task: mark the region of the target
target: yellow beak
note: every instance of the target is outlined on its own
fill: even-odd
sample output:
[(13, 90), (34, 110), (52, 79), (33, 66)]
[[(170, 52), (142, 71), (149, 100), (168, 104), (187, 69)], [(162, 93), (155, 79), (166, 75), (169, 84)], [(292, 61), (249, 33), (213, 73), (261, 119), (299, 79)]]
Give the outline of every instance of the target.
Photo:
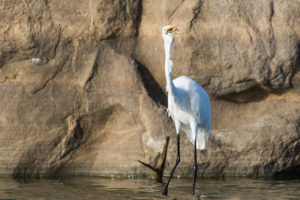
[(172, 29), (177, 29), (177, 25), (170, 25), (167, 30), (168, 31)]
[(175, 34), (170, 35), (170, 37), (179, 38), (180, 36), (179, 35), (175, 33)]
[(178, 38), (179, 37), (177, 29), (177, 25), (170, 25), (167, 30), (168, 31), (174, 29), (175, 29), (175, 33), (169, 36), (176, 38)]

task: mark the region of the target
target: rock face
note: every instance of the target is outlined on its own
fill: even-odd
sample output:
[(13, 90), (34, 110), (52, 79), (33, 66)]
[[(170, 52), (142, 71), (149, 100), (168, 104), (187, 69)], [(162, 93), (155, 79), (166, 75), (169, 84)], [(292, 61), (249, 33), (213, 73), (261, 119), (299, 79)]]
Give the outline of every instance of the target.
[[(162, 149), (166, 136), (171, 136), (166, 165), (166, 173), (172, 168), (176, 158), (176, 136), (173, 122), (165, 115), (166, 107), (165, 79), (163, 70), (164, 54), (160, 28), (167, 24), (178, 24), (182, 36), (175, 42), (172, 52), (174, 64), (174, 77), (185, 75), (190, 76), (205, 88), (211, 96), (213, 125), (207, 150), (198, 153), (199, 175), (206, 176), (240, 175), (277, 176), (290, 174), (300, 175), (300, 72), (300, 20), (300, 2), (296, 0), (236, 1), (202, 0), (147, 0), (105, 1), (42, 0), (0, 1), (0, 94), (1, 98), (0, 121), (0, 174), (21, 177), (75, 174), (93, 175), (130, 174), (144, 174), (148, 172), (137, 160), (151, 162)], [(181, 162), (176, 172), (182, 176), (192, 176), (193, 147), (184, 135), (181, 142)]]

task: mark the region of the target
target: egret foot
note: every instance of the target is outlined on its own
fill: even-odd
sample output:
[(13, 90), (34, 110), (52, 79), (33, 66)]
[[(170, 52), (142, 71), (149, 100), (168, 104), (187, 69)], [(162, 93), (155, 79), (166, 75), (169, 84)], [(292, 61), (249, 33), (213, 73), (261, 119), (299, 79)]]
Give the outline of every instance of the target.
[(168, 194), (168, 189), (165, 187), (162, 193), (162, 195), (167, 196)]

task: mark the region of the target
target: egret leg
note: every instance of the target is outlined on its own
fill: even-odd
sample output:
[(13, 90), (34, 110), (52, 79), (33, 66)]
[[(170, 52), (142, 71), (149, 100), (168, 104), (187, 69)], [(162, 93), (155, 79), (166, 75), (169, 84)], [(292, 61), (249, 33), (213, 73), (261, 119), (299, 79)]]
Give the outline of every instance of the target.
[[(195, 185), (197, 177), (197, 171), (198, 167), (197, 162), (197, 151), (196, 144), (197, 140), (195, 137), (194, 148), (194, 173), (193, 188), (192, 193), (194, 196), (195, 186)], [(196, 136), (197, 138), (197, 135)]]
[(178, 133), (177, 138), (177, 159), (175, 164), (172, 170), (168, 180), (162, 193), (162, 195), (167, 195), (168, 193), (168, 186), (175, 170), (180, 161), (180, 137)]

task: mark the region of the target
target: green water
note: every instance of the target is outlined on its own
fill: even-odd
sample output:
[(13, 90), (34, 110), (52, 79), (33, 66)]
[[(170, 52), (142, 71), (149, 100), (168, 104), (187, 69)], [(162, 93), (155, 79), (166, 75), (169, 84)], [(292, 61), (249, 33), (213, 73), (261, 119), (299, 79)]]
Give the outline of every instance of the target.
[(197, 181), (195, 196), (191, 196), (192, 183), (192, 179), (179, 179), (175, 178), (171, 183), (169, 189), (169, 197), (161, 196), (163, 185), (148, 179), (122, 179), (84, 178), (72, 178), (49, 180), (50, 179), (30, 180), (23, 182), (19, 182), (15, 180), (6, 178), (0, 179), (0, 199), (40, 199), (44, 200), (57, 199), (69, 200), (84, 199), (101, 199), (105, 200), (126, 199), (170, 199), (174, 200), (187, 199), (231, 199), (235, 200), (242, 199), (300, 199), (300, 180), (290, 180), (252, 179), (224, 179), (220, 180), (210, 179), (202, 179)]

